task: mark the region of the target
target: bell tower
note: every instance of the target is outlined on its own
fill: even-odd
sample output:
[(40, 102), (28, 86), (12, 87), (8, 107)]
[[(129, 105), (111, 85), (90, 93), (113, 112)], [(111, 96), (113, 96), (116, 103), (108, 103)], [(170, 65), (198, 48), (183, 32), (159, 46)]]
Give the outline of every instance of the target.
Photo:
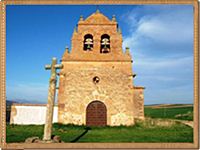
[(131, 59), (130, 55), (126, 53), (124, 55), (122, 48), (122, 35), (117, 23), (116, 20), (115, 16), (113, 15), (112, 19), (110, 20), (105, 16), (97, 10), (97, 11), (87, 18), (85, 19), (81, 15), (77, 25), (77, 26), (74, 30), (71, 41), (71, 52), (69, 55), (68, 51), (65, 52), (62, 59), (63, 61), (68, 60), (93, 60), (91, 61), (97, 60), (95, 61), (102, 60), (120, 60), (131, 61)]

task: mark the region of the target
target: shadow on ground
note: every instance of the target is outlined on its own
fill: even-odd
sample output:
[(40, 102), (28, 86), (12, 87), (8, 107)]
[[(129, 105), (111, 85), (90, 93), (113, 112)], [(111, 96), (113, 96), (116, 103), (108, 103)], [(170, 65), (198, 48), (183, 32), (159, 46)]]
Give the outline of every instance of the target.
[(82, 137), (86, 134), (87, 134), (88, 131), (92, 129), (90, 127), (86, 127), (84, 132), (73, 140), (69, 142), (75, 143), (73, 142), (76, 142)]

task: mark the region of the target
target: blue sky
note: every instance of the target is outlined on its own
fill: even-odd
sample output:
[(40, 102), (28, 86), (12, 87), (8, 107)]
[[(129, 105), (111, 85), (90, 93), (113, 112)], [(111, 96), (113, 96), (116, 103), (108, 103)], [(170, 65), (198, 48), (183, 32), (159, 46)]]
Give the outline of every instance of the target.
[[(133, 70), (137, 75), (134, 81), (134, 85), (145, 86), (145, 104), (166, 103), (193, 103), (193, 5), (104, 5), (100, 5), (99, 8), (102, 13), (111, 19), (114, 14), (122, 31), (123, 39), (123, 48), (130, 47), (131, 52), (133, 59)], [(47, 100), (48, 86), (48, 82), (51, 72), (44, 69), (44, 65), (50, 63), (52, 57), (56, 57), (60, 60), (65, 50), (66, 46), (71, 47), (70, 42), (73, 30), (77, 23), (81, 14), (85, 18), (97, 10), (95, 5), (75, 5), (39, 6), (35, 5), (13, 6), (11, 5), (6, 7), (6, 93), (7, 99), (24, 99), (32, 101), (45, 103)]]

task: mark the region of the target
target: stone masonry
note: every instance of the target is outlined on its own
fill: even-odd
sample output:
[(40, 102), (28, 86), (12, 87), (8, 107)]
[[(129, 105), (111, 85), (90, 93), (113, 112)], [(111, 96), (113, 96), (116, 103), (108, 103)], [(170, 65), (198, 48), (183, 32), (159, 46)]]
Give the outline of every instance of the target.
[[(137, 87), (133, 85), (134, 74), (132, 70), (132, 59), (128, 47), (124, 53), (122, 47), (122, 35), (114, 16), (111, 20), (98, 11), (87, 18), (80, 17), (77, 27), (74, 31), (71, 41), (71, 52), (67, 48), (62, 58), (63, 69), (61, 70), (60, 75), (58, 97), (58, 123), (71, 124), (86, 125), (87, 120), (92, 120), (92, 123), (101, 125), (101, 120), (106, 120), (106, 125), (114, 126), (123, 125), (133, 125), (135, 117), (136, 118), (144, 119), (144, 104), (143, 87)], [(91, 40), (86, 39), (93, 44), (84, 45), (85, 38), (87, 34)], [(101, 53), (102, 46), (109, 51), (105, 53)], [(104, 119), (98, 119), (98, 115), (108, 117)], [(104, 112), (96, 111), (98, 108), (102, 108)], [(97, 112), (93, 114), (87, 115), (87, 112)], [(105, 41), (101, 37), (108, 37)], [(88, 50), (84, 50), (84, 46), (87, 46)], [(91, 108), (95, 110), (92, 111), (86, 111)], [(107, 39), (107, 45), (103, 44)], [(103, 105), (107, 109), (103, 109)], [(92, 119), (89, 117), (96, 117)], [(100, 102), (95, 104), (96, 101)], [(91, 107), (87, 106), (91, 105)]]

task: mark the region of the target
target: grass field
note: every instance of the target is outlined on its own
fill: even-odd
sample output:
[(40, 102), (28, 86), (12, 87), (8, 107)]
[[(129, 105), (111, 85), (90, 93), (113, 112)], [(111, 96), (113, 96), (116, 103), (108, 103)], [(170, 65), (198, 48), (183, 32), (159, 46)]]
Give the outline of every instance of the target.
[(163, 118), (174, 119), (187, 120), (192, 121), (193, 119), (193, 105), (174, 104), (172, 105), (159, 105), (145, 106), (144, 112), (146, 117), (157, 118)]
[[(93, 127), (89, 130), (84, 126), (65, 125), (57, 124), (53, 124), (53, 135), (59, 135), (64, 142), (193, 142), (193, 130), (189, 127), (180, 123), (176, 123), (171, 126), (157, 126), (145, 125), (142, 123), (136, 123), (136, 126), (127, 127), (123, 126), (115, 127)], [(24, 142), (26, 138), (36, 136), (42, 138), (43, 132), (43, 125), (7, 125), (7, 143), (14, 142)]]

